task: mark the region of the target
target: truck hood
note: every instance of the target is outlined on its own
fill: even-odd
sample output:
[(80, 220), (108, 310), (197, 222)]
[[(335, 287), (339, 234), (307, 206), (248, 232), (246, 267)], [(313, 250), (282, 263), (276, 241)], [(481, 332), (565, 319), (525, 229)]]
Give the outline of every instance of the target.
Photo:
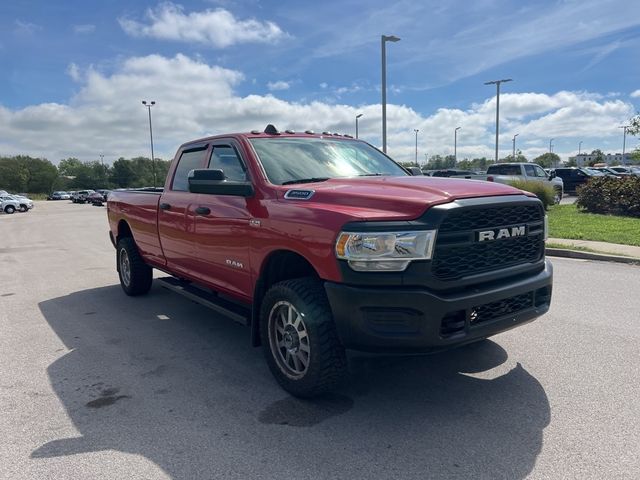
[(402, 177), (388, 176), (348, 178), (332, 179), (322, 182), (289, 186), (286, 191), (314, 191), (313, 195), (302, 203), (307, 207), (328, 208), (334, 211), (339, 211), (365, 220), (406, 220), (418, 218), (430, 207), (460, 199), (492, 196), (521, 195), (525, 192), (506, 185), (483, 181), (413, 176)]

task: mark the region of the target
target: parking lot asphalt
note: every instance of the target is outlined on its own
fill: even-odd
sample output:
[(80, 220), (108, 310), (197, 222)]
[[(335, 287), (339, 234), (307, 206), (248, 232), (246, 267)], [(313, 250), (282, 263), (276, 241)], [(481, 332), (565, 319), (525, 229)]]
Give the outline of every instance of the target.
[(310, 402), (289, 397), (272, 378), (259, 350), (249, 346), (249, 330), (156, 285), (147, 297), (125, 297), (118, 284), (113, 249), (108, 240), (105, 208), (61, 202), (39, 202), (31, 213), (0, 216), (0, 461), (0, 479), (250, 479), (254, 478), (353, 479), (473, 478), (478, 479), (640, 478), (640, 347), (640, 267), (555, 258), (554, 300), (550, 313), (532, 323), (473, 346), (426, 357), (386, 357), (350, 356), (350, 380), (336, 393)]

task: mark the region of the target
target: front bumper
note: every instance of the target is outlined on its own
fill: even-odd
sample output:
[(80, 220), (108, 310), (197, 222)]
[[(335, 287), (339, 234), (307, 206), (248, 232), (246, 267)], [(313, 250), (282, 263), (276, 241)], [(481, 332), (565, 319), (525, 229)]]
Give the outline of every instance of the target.
[(346, 348), (365, 351), (397, 353), (426, 353), (475, 341), (515, 327), (533, 320), (547, 312), (551, 301), (553, 269), (551, 263), (547, 260), (542, 271), (526, 276), (469, 288), (462, 292), (447, 294), (419, 288), (362, 287), (326, 282), (325, 287), (341, 341)]

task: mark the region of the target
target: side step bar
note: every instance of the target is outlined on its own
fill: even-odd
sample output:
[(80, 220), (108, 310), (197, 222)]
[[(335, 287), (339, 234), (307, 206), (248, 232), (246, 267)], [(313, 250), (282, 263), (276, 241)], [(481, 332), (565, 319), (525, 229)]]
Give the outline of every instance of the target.
[(155, 280), (163, 287), (173, 291), (191, 300), (244, 325), (249, 325), (250, 321), (251, 313), (249, 309), (223, 298), (209, 291), (198, 287), (190, 283), (184, 282), (173, 277), (164, 277)]

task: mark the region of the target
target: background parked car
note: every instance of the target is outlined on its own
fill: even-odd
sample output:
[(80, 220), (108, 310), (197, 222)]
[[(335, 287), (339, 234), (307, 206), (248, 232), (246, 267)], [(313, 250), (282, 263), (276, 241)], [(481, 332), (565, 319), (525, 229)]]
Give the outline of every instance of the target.
[(95, 206), (102, 206), (104, 201), (105, 201), (105, 195), (97, 191), (86, 196), (85, 201), (94, 205)]
[(56, 191), (49, 195), (47, 199), (48, 200), (67, 200), (71, 198), (69, 193), (68, 193), (64, 191)]
[(564, 184), (564, 188), (567, 193), (577, 194), (577, 188), (585, 184), (592, 178), (598, 176), (584, 168), (556, 168), (555, 171), (557, 177), (562, 178)]
[(0, 198), (0, 211), (1, 211), (7, 214), (13, 214), (15, 211), (20, 209), (20, 202), (12, 197), (8, 195), (2, 195)]
[(27, 197), (23, 195), (13, 194), (15, 195), (8, 195), (13, 198), (19, 202), (19, 210), (23, 212), (25, 212), (33, 208), (34, 206), (33, 201)]
[(614, 167), (610, 167), (610, 169), (618, 174), (623, 176), (634, 175), (640, 175), (640, 173), (638, 173), (631, 168), (630, 167), (618, 166), (612, 166)]
[(75, 192), (75, 193), (71, 198), (74, 204), (75, 203), (85, 203), (86, 199), (89, 194), (94, 193), (94, 190), (82, 190)]
[(447, 169), (440, 170), (436, 170), (430, 173), (431, 176), (436, 177), (450, 177), (472, 179), (486, 179), (483, 175), (477, 173), (469, 170)]
[(95, 191), (101, 194), (102, 194), (104, 202), (105, 200), (106, 202), (108, 194), (112, 191), (111, 190), (103, 189), (99, 189)]

